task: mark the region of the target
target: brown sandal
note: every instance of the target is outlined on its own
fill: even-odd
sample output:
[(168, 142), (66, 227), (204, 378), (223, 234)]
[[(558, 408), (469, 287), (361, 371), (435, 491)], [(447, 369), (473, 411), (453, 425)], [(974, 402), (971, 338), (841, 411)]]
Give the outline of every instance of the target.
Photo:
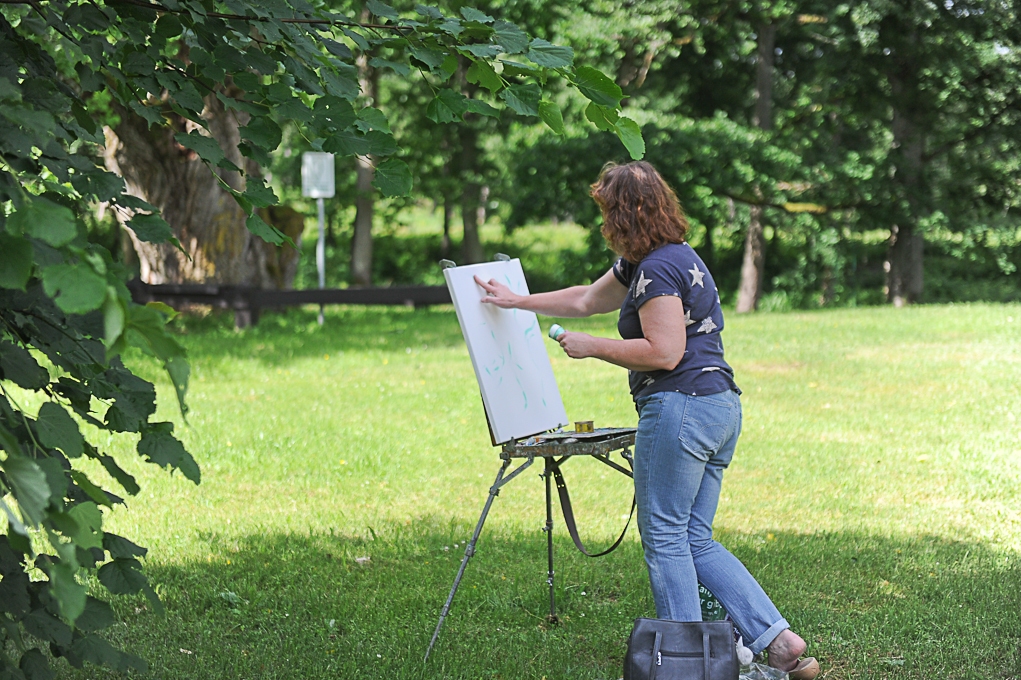
[(813, 657), (808, 657), (800, 660), (793, 670), (788, 671), (788, 676), (790, 680), (814, 680), (820, 672), (820, 667), (818, 661)]

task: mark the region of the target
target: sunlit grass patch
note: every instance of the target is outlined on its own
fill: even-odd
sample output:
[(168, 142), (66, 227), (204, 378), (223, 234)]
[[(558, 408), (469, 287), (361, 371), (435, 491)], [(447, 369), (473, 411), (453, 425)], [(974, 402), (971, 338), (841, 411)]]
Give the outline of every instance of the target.
[[(193, 364), (189, 426), (182, 424), (157, 368), (137, 358), (132, 361), (161, 388), (160, 415), (173, 420), (204, 471), (201, 487), (134, 463), (132, 437), (112, 437), (111, 444), (142, 483), (143, 493), (107, 518), (106, 526), (151, 548), (146, 567), (168, 605), (167, 619), (157, 618), (143, 600), (118, 599), (118, 641), (151, 661), (154, 677), (617, 678), (631, 620), (654, 611), (635, 529), (614, 554), (593, 561), (575, 552), (558, 516), (555, 529), (560, 627), (547, 626), (543, 485), (531, 469), (501, 491), (431, 661), (423, 667), (422, 656), (499, 462), (490, 440), (470, 363), (452, 309), (336, 308), (319, 329), (312, 310), (266, 315), (259, 327), (236, 333), (225, 318), (183, 319), (181, 330)], [(897, 310), (885, 308), (728, 317), (723, 339), (743, 393), (744, 428), (737, 455), (725, 479), (716, 527), (719, 539), (744, 560), (824, 665), (826, 678), (1015, 678), (1020, 674), (1021, 524), (1021, 310), (1018, 306), (958, 305)], [(635, 423), (623, 371), (599, 362), (566, 360), (551, 341), (550, 351), (569, 417), (603, 426)], [(620, 530), (632, 498), (626, 478), (593, 461), (577, 460), (564, 467), (584, 539), (594, 545), (607, 545)], [(561, 321), (567, 328), (614, 336), (614, 317)], [(63, 677), (107, 677), (91, 669)]]

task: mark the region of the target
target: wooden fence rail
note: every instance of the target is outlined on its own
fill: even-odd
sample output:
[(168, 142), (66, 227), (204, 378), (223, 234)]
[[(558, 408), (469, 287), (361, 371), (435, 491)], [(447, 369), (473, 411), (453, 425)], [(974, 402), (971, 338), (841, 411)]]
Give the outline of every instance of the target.
[(232, 309), (235, 314), (235, 324), (238, 328), (257, 324), (262, 310), (310, 304), (326, 305), (333, 304), (364, 305), (403, 305), (413, 307), (452, 303), (447, 286), (405, 286), (334, 289), (273, 290), (242, 286), (208, 284), (169, 284), (151, 285), (135, 280), (128, 284), (134, 300), (140, 304), (158, 300), (176, 308), (188, 305), (206, 305), (221, 309)]

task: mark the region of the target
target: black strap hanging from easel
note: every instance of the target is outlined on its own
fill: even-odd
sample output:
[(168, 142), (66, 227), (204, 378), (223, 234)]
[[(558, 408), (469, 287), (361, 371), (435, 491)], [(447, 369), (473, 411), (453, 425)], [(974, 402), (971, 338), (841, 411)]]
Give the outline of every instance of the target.
[(612, 545), (604, 551), (593, 554), (586, 549), (581, 540), (577, 529), (571, 502), (564, 477), (558, 464), (554, 464), (552, 468), (564, 519), (572, 539), (578, 550), (585, 555), (591, 557), (600, 557), (613, 551), (621, 544), (632, 519), (636, 505), (636, 499), (633, 497), (630, 513), (626, 524), (620, 535)]

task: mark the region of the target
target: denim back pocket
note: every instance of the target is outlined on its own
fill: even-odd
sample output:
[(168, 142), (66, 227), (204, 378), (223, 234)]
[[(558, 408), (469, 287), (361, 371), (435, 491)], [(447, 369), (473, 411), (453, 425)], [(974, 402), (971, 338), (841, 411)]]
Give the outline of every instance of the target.
[(708, 461), (722, 446), (726, 440), (733, 425), (734, 404), (727, 397), (727, 393), (702, 397), (689, 397), (685, 410), (678, 436), (682, 449), (703, 461)]

